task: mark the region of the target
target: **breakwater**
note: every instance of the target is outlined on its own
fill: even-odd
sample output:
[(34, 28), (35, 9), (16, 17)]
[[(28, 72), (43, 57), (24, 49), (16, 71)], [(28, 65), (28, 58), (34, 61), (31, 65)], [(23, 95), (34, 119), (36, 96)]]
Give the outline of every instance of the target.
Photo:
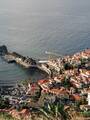
[[(1, 106), (1, 111), (7, 110), (2, 107), (2, 103), (4, 103), (4, 106), (7, 106), (6, 102), (8, 98), (8, 109), (11, 113), (11, 108), (22, 110), (26, 107), (26, 110), (31, 110), (30, 108), (34, 107), (39, 109), (45, 105), (45, 107), (49, 104), (55, 104), (60, 103), (60, 105), (63, 104), (66, 109), (66, 106), (70, 107), (69, 108), (73, 105), (76, 109), (77, 106), (76, 103), (79, 103), (80, 105), (78, 110), (81, 114), (81, 110), (88, 111), (86, 110), (90, 110), (89, 108), (90, 106), (89, 102), (90, 86), (90, 49), (88, 49), (81, 52), (79, 52), (71, 56), (64, 56), (62, 59), (58, 58), (46, 61), (37, 61), (40, 62), (36, 64), (38, 64), (41, 63), (42, 65), (46, 63), (47, 63), (49, 69), (52, 71), (53, 75), (52, 77), (47, 79), (48, 78), (38, 80), (37, 82), (32, 82), (32, 84), (29, 80), (22, 83), (16, 85), (15, 87), (3, 89), (0, 90), (1, 98), (1, 102), (0, 100)], [(22, 106), (23, 103), (26, 106)], [(88, 104), (87, 102), (88, 99)], [(83, 104), (83, 108), (82, 106)]]
[(27, 69), (31, 68), (35, 68), (39, 69), (44, 72), (48, 74), (49, 76), (51, 74), (50, 70), (47, 68), (45, 64), (47, 63), (39, 62), (41, 60), (36, 60), (32, 58), (27, 57), (29, 56), (26, 57), (19, 54), (15, 52), (8, 52), (7, 48), (4, 44), (3, 46), (0, 46), (0, 54), (5, 61), (9, 63), (14, 63), (18, 64), (23, 67)]
[[(7, 47), (5, 46), (1, 46), (0, 49), (0, 54), (4, 60), (8, 63), (15, 63), (19, 65), (17, 66), (21, 66), (21, 67), (26, 69), (24, 70), (30, 70), (30, 68), (34, 68), (35, 69), (31, 70), (33, 74), (37, 68), (39, 70), (38, 74), (39, 73), (40, 76), (40, 71), (44, 72), (43, 73), (48, 75), (49, 78), (52, 78), (59, 75), (60, 74), (62, 74), (64, 69), (66, 69), (66, 70), (75, 68), (78, 69), (83, 68), (81, 67), (89, 69), (90, 52), (90, 49), (87, 49), (81, 52), (77, 53), (73, 55), (69, 55), (57, 58), (57, 57), (53, 59), (49, 58), (51, 59), (44, 60), (40, 59), (39, 60), (23, 56), (15, 52), (8, 52)], [(36, 80), (43, 79), (39, 77), (39, 79), (36, 78)], [(87, 62), (86, 66), (84, 66), (84, 62), (85, 63)], [(34, 82), (34, 79), (33, 80)]]

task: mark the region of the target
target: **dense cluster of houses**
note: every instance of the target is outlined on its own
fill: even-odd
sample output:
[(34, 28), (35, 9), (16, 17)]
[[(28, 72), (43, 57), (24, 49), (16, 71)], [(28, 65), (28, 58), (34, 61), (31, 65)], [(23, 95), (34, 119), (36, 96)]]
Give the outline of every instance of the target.
[[(87, 49), (87, 50), (77, 53), (71, 56), (66, 56), (62, 58), (58, 58), (53, 60), (48, 60), (48, 62), (44, 64), (47, 64), (48, 68), (53, 74), (52, 76), (47, 79), (39, 80), (38, 79), (37, 84), (35, 83), (30, 84), (29, 82), (25, 91), (22, 87), (20, 88), (19, 86), (19, 92), (16, 91), (16, 95), (18, 92), (22, 97), (23, 95), (26, 101), (29, 96), (30, 99), (30, 95), (34, 96), (34, 92), (35, 94), (38, 90), (40, 92), (42, 88), (42, 92), (45, 93), (51, 94), (56, 96), (61, 100), (63, 100), (64, 104), (68, 104), (68, 105), (76, 102), (77, 101), (83, 101), (83, 100), (87, 102), (87, 100), (89, 105), (90, 101), (90, 100), (88, 96), (90, 93), (90, 49)], [(14, 92), (15, 94), (15, 89)]]
[[(50, 100), (50, 96), (51, 96), (53, 100), (50, 101), (57, 101), (62, 102), (65, 106), (69, 106), (78, 102), (81, 104), (80, 109), (85, 109), (86, 111), (90, 110), (90, 49), (88, 49), (70, 56), (66, 56), (62, 58), (51, 59), (41, 64), (44, 64), (51, 72), (51, 76), (47, 79), (38, 80), (37, 83), (29, 83), (25, 86), (21, 85), (22, 86), (17, 85), (17, 87), (10, 89), (12, 90), (5, 91), (9, 93), (9, 97), (7, 96), (5, 96), (9, 98), (9, 104), (16, 107), (20, 106), (23, 102), (26, 103), (28, 103), (28, 105), (32, 105), (32, 98), (34, 98), (36, 99), (35, 104), (37, 104), (38, 105), (36, 101), (40, 100), (39, 99), (44, 93), (50, 95), (49, 98), (49, 102)], [(9, 114), (13, 114), (14, 113), (22, 115), (27, 113), (27, 109), (24, 109), (24, 112), (23, 110), (18, 113), (17, 113), (14, 108), (14, 111), (11, 110), (8, 111), (13, 111)], [(46, 98), (46, 99), (48, 103), (48, 98)], [(17, 56), (17, 55), (15, 52), (14, 54)]]
[[(53, 94), (59, 97), (60, 98), (64, 98), (68, 97), (67, 98), (70, 102), (71, 104), (71, 101), (81, 101), (83, 99), (88, 100), (88, 104), (90, 103), (90, 99), (88, 99), (88, 94), (90, 94), (90, 49), (87, 49), (87, 50), (77, 53), (71, 56), (66, 56), (62, 59), (56, 60), (58, 59), (54, 60), (50, 60), (48, 63), (49, 67), (53, 67), (53, 69), (57, 70), (57, 74), (48, 79), (40, 80), (39, 79), (38, 83), (41, 87), (43, 92), (50, 93), (48, 94)], [(66, 70), (65, 67), (66, 64), (72, 65), (66, 67)], [(62, 69), (63, 67), (63, 70), (61, 74), (59, 71), (61, 69)], [(70, 67), (72, 66), (73, 66), (74, 67)]]

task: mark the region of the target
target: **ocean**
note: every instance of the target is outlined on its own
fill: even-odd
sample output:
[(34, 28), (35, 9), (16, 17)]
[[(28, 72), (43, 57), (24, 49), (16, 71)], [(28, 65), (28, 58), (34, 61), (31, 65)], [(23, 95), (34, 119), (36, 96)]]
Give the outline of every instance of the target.
[[(25, 56), (29, 56), (35, 58), (42, 58), (46, 57), (45, 52), (46, 51), (48, 51), (64, 55), (68, 54), (72, 54), (78, 51), (80, 51), (90, 47), (90, 0), (0, 0), (0, 45), (4, 45), (3, 44), (7, 46), (9, 51), (15, 51)], [(17, 81), (27, 79), (32, 79), (30, 80), (35, 81), (37, 80), (45, 77), (44, 75), (37, 70), (28, 71), (21, 67), (15, 64), (9, 64), (4, 61), (0, 58), (0, 86), (5, 86), (14, 85)]]

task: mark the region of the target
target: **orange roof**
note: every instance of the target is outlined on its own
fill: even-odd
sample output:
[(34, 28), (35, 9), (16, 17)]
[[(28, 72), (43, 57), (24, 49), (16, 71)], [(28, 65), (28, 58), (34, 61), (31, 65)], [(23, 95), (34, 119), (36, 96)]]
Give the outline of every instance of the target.
[(90, 54), (90, 49), (86, 49), (85, 52), (85, 53)]
[(49, 90), (50, 93), (57, 94), (67, 94), (67, 90), (66, 90), (63, 88), (59, 89), (53, 89)]
[(81, 100), (81, 99), (80, 95), (76, 94), (74, 94), (73, 93), (72, 98), (77, 101)]
[(49, 80), (48, 80), (42, 79), (44, 80), (40, 80), (39, 79), (38, 84), (43, 84), (49, 82)]

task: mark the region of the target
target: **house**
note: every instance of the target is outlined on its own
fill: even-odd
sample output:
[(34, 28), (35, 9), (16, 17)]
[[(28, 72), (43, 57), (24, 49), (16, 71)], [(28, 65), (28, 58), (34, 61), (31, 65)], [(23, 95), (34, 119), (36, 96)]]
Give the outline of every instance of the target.
[(88, 104), (90, 107), (90, 92), (88, 92), (87, 101), (88, 99)]

